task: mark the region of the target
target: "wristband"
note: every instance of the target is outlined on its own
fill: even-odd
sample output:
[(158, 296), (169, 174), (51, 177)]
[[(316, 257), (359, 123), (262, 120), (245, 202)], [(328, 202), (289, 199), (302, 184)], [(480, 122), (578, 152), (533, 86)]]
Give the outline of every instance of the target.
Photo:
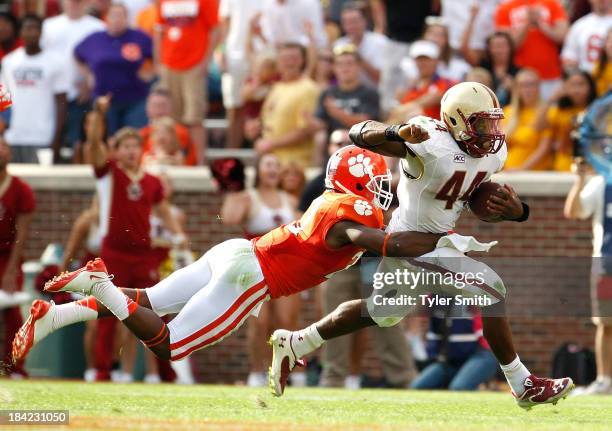
[(522, 222), (526, 221), (529, 217), (530, 212), (529, 207), (526, 203), (522, 202), (521, 202), (523, 209), (523, 215), (520, 217), (516, 219), (512, 219), (511, 221), (518, 222)]
[(405, 142), (405, 141), (399, 134), (399, 132), (400, 128), (404, 126), (406, 124), (401, 124), (399, 125), (393, 125), (386, 128), (384, 133), (385, 135), (385, 140), (388, 141), (401, 142)]

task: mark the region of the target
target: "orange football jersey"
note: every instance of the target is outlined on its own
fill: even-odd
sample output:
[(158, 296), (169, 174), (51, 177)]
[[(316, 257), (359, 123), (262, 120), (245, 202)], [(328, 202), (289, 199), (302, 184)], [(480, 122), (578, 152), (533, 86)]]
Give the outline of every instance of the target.
[(264, 235), (253, 240), (255, 251), (272, 298), (290, 295), (318, 285), (334, 273), (345, 269), (355, 263), (365, 250), (353, 245), (348, 245), (338, 249), (330, 249), (324, 240), (330, 228), (340, 220), (349, 220), (373, 228), (382, 228), (383, 222), (382, 211), (363, 198), (356, 195), (326, 192), (312, 203), (301, 219), (275, 229)]

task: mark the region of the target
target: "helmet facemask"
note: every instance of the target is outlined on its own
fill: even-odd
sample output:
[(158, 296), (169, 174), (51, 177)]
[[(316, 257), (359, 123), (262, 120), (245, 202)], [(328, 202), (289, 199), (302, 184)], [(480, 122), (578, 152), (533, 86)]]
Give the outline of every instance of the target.
[(467, 119), (460, 109), (456, 109), (465, 125), (465, 130), (459, 133), (461, 142), (470, 156), (479, 158), (487, 154), (495, 154), (500, 150), (505, 141), (505, 135), (501, 128), (501, 121), (504, 117), (502, 108), (494, 108), (487, 111), (475, 112), (471, 114)]
[(391, 191), (391, 181), (392, 177), (388, 168), (385, 174), (371, 176), (370, 181), (366, 185), (367, 190), (374, 194), (373, 204), (384, 211), (388, 210), (393, 200), (393, 195)]

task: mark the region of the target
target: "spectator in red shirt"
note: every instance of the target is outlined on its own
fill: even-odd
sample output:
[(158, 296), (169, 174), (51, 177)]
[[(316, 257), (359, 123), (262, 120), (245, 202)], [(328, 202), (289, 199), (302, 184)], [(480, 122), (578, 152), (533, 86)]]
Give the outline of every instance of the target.
[[(120, 286), (141, 289), (152, 286), (158, 281), (158, 273), (157, 260), (151, 245), (150, 232), (150, 220), (153, 209), (160, 216), (168, 230), (173, 233), (172, 242), (178, 246), (185, 246), (186, 238), (179, 224), (173, 217), (160, 180), (156, 177), (142, 171), (140, 165), (142, 154), (142, 139), (136, 129), (122, 128), (114, 136), (110, 151), (101, 139), (90, 138), (89, 156), (97, 179), (97, 190), (100, 202), (100, 227), (103, 238), (100, 255)], [(116, 319), (104, 319), (99, 321), (96, 348), (96, 366), (100, 380), (108, 378), (112, 361), (113, 341), (116, 324)], [(105, 113), (110, 100), (106, 97), (97, 99), (94, 109), (99, 115), (99, 120)], [(122, 380), (131, 381), (131, 365), (124, 362)]]
[(204, 150), (206, 142), (203, 121), (206, 109), (206, 80), (210, 56), (216, 44), (218, 17), (218, 2), (214, 0), (159, 0), (159, 23), (161, 27), (161, 41), (160, 48), (161, 74), (160, 78), (163, 86), (169, 90), (173, 101), (174, 118), (189, 127), (191, 137), (198, 150), (198, 162), (204, 162)]
[(440, 107), (440, 103), (442, 96), (455, 82), (440, 77), (436, 72), (438, 65), (438, 60), (440, 53), (438, 45), (430, 41), (421, 40), (413, 43), (410, 49), (410, 56), (415, 62), (418, 72), (418, 77), (410, 83), (407, 90), (400, 99), (401, 105), (392, 112), (392, 118), (397, 120), (403, 122), (417, 115), (425, 115), (439, 120)]
[[(34, 195), (29, 185), (18, 178), (10, 175), (6, 170), (11, 157), (10, 147), (4, 139), (0, 137), (0, 290), (10, 294), (21, 289), (23, 281), (23, 275), (21, 268), (23, 253), (30, 226), (35, 204)], [(4, 337), (3, 360), (6, 365), (11, 363), (10, 357), (12, 342), (15, 334), (23, 322), (19, 307), (11, 307), (2, 310), (5, 332)], [(8, 372), (24, 375), (23, 361), (19, 361)]]
[(541, 78), (541, 94), (544, 99), (548, 99), (560, 81), (561, 71), (561, 62), (559, 54), (559, 48), (563, 42), (569, 26), (565, 11), (559, 0), (509, 0), (499, 6), (496, 15), (496, 25), (500, 31), (508, 31), (514, 40), (515, 48), (515, 61), (518, 66), (531, 68), (536, 70)]

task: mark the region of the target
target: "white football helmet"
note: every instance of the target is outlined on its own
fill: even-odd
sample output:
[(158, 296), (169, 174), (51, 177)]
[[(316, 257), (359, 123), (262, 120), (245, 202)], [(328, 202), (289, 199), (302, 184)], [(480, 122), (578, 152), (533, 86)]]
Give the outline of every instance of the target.
[(476, 82), (462, 82), (450, 88), (442, 97), (440, 117), (446, 125), (453, 137), (468, 154), (474, 157), (482, 157), (487, 154), (497, 153), (503, 145), (505, 140), (505, 135), (501, 129), (500, 120), (504, 118), (503, 111), (494, 92), (486, 86)]

